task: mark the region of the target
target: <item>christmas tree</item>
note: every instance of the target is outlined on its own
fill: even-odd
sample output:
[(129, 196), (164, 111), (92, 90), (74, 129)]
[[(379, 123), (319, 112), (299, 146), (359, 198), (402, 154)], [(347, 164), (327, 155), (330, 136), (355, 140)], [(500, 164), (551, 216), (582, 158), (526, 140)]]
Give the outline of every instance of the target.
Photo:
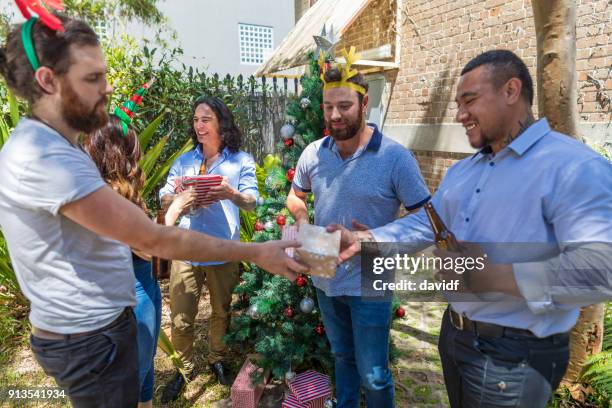
[[(232, 319), (232, 324), (226, 340), (231, 345), (237, 345), (244, 351), (254, 351), (261, 356), (258, 365), (269, 370), (276, 379), (284, 379), (303, 367), (314, 367), (331, 373), (332, 362), (330, 351), (317, 302), (314, 288), (308, 276), (300, 276), (294, 283), (282, 277), (270, 275), (252, 264), (242, 276), (242, 282), (234, 291), (240, 295), (233, 307), (241, 313)], [(282, 157), (269, 155), (265, 159), (258, 176), (266, 181), (260, 187), (260, 197), (252, 227), (252, 241), (257, 242), (280, 239), (283, 226), (295, 223), (285, 206), (297, 162), (304, 148), (313, 141), (324, 136), (324, 122), (321, 108), (322, 88), (317, 60), (312, 53), (309, 57), (309, 73), (301, 78), (302, 93), (286, 107), (287, 121), (281, 129), (282, 141), (276, 149), (282, 153)], [(312, 199), (307, 206), (312, 220)], [(251, 232), (248, 225), (246, 231)]]

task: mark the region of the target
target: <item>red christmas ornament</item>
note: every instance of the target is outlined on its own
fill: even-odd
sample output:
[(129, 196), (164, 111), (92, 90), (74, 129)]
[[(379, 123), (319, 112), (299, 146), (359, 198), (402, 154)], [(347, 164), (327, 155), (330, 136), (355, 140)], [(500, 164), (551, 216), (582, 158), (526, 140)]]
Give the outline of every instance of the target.
[(289, 306), (284, 311), (284, 316), (286, 316), (288, 318), (293, 318), (295, 314), (295, 312), (293, 308)]
[(305, 277), (301, 276), (299, 276), (296, 280), (296, 285), (299, 287), (303, 287), (307, 285), (307, 279)]
[(330, 134), (329, 130), (326, 128), (324, 128), (323, 133), (324, 136), (329, 136)]
[(260, 221), (258, 219), (254, 225), (254, 230), (258, 232), (263, 231), (265, 229), (264, 224)]
[(286, 224), (286, 217), (283, 215), (278, 215), (276, 219), (277, 224), (282, 227), (283, 226)]
[(397, 317), (402, 318), (405, 316), (405, 308), (404, 310), (401, 306), (396, 309), (395, 314)]
[(293, 146), (294, 142), (293, 138), (288, 138), (286, 139), (285, 139), (283, 143), (284, 143), (285, 147), (289, 147)]
[(286, 173), (286, 177), (289, 182), (292, 182), (294, 178), (295, 174), (295, 169), (293, 168), (289, 168)]
[(314, 330), (317, 335), (322, 336), (325, 334), (325, 329), (322, 323), (318, 323)]

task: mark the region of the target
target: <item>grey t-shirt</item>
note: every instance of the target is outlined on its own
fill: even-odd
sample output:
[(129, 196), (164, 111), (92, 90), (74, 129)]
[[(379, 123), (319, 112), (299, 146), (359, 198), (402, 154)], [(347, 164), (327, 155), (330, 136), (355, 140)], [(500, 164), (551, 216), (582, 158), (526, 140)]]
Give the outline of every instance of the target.
[(100, 236), (82, 227), (59, 213), (60, 208), (66, 204), (84, 197), (106, 185), (94, 163), (84, 151), (70, 143), (54, 130), (36, 120), (24, 119), (18, 125), (0, 152), (0, 226), (8, 244), (10, 256), (21, 289), (31, 303), (30, 321), (35, 327), (63, 334), (76, 333), (98, 329), (113, 321), (125, 307), (135, 305), (134, 287), (135, 283), (130, 249), (120, 242)]

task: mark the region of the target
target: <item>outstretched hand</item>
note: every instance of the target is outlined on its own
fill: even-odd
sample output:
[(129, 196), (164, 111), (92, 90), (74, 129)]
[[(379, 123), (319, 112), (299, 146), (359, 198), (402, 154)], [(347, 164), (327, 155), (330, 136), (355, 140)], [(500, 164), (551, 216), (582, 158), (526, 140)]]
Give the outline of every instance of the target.
[(258, 245), (258, 251), (256, 259), (254, 261), (259, 267), (273, 274), (283, 276), (292, 281), (296, 279), (299, 273), (304, 273), (308, 271), (308, 266), (301, 264), (286, 254), (285, 249), (291, 247), (297, 247), (300, 245), (298, 241), (268, 241)]
[(331, 224), (326, 227), (327, 232), (331, 233), (337, 231), (341, 231), (340, 252), (337, 260), (338, 264), (344, 262), (357, 254), (361, 251), (361, 244), (354, 233), (343, 226), (339, 224)]

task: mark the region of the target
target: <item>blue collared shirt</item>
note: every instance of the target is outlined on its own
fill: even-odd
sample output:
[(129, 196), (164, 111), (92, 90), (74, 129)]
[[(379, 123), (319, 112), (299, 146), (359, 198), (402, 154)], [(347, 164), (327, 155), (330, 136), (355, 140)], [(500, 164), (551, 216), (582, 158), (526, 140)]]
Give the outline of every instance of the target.
[[(240, 225), (239, 208), (229, 200), (221, 200), (197, 211), (194, 215), (182, 216), (178, 227), (193, 230), (226, 240), (240, 240)], [(253, 157), (249, 154), (242, 151), (231, 153), (226, 147), (212, 166), (208, 169), (206, 174), (226, 176), (230, 185), (239, 192), (251, 195), (258, 199), (259, 196), (257, 185), (256, 168)], [(178, 158), (170, 169), (166, 184), (159, 192), (159, 197), (169, 194), (174, 194), (174, 179), (181, 174), (181, 168), (188, 166), (192, 169), (189, 175), (198, 173), (204, 158), (200, 145), (198, 147), (185, 153)], [(193, 265), (210, 265), (221, 264), (224, 262), (215, 262), (197, 263)]]
[[(609, 299), (611, 295), (611, 267), (609, 245), (612, 241), (612, 167), (608, 161), (579, 141), (551, 130), (545, 118), (532, 125), (519, 137), (495, 155), (482, 151), (457, 163), (449, 169), (431, 201), (447, 227), (462, 241), (494, 244), (504, 250), (506, 243), (534, 243), (531, 247), (524, 245), (518, 261), (512, 262), (515, 279), (524, 299), (492, 296), (489, 301), (450, 302), (457, 312), (466, 314), (470, 319), (530, 330), (539, 337), (571, 330), (579, 314), (579, 306)], [(433, 235), (424, 210), (372, 231), (377, 242), (433, 242)], [(607, 242), (607, 250), (593, 252), (576, 250), (582, 243)], [(580, 281), (580, 270), (589, 272), (590, 290)], [(553, 248), (555, 253), (543, 254)]]
[[(332, 138), (328, 136), (312, 143), (306, 147), (299, 159), (294, 178), (293, 185), (296, 190), (314, 193), (315, 224), (321, 226), (338, 223), (350, 228), (353, 219), (370, 227), (382, 226), (394, 220), (401, 204), (410, 209), (415, 209), (422, 205), (429, 199), (430, 193), (420, 173), (417, 162), (409, 150), (384, 136), (373, 123), (367, 125), (374, 130), (368, 143), (359, 149), (350, 157), (342, 159)], [(339, 266), (333, 279), (313, 277), (313, 284), (330, 296), (361, 296), (361, 267), (359, 259), (354, 258)]]

